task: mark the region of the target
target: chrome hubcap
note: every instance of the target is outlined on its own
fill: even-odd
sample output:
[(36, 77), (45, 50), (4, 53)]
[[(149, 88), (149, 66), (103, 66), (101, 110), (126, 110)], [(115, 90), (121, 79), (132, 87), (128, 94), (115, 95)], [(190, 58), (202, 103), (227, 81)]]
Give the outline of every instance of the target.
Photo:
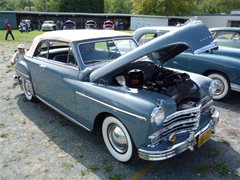
[(217, 88), (215, 94), (213, 95), (217, 96), (222, 94), (224, 90), (224, 84), (221, 80), (217, 79), (213, 79), (213, 80), (216, 84)]
[(29, 81), (25, 81), (24, 85), (26, 90), (26, 93), (30, 96), (33, 94), (31, 93), (32, 91), (32, 87), (30, 82)]
[(116, 124), (111, 124), (110, 126), (109, 124), (108, 131), (108, 135), (110, 142), (112, 146), (117, 152), (121, 153), (125, 153), (127, 151), (128, 147), (127, 139), (125, 134), (123, 130)]

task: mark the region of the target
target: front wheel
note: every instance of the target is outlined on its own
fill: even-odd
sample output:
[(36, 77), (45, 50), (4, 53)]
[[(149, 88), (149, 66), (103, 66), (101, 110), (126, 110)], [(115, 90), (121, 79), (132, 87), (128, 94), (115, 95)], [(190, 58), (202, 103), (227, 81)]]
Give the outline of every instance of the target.
[(105, 118), (102, 125), (102, 133), (105, 144), (110, 152), (114, 158), (121, 162), (127, 162), (132, 161), (135, 157), (136, 159), (136, 150), (135, 146), (132, 142), (131, 138), (127, 130), (123, 124), (117, 119), (114, 117), (109, 117)]
[(219, 73), (212, 73), (207, 76), (212, 79), (214, 82), (215, 80), (216, 86), (217, 84), (217, 89), (214, 95), (213, 94), (213, 99), (218, 100), (220, 100), (229, 96), (231, 92), (231, 90), (229, 82), (227, 78), (223, 75)]
[(33, 91), (33, 87), (31, 81), (24, 79), (22, 79), (22, 87), (24, 91), (25, 96), (29, 101), (33, 101), (35, 99)]

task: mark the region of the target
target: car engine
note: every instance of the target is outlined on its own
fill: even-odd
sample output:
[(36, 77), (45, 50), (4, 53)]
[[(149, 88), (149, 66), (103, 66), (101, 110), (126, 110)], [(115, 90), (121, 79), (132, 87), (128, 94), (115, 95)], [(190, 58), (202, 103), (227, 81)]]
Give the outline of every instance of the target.
[(171, 97), (171, 98), (175, 100), (178, 106), (178, 109), (185, 109), (190, 107), (196, 106), (199, 99), (199, 89), (197, 85), (191, 80), (189, 74), (176, 71), (158, 66), (152, 63), (146, 63), (141, 62), (144, 64), (137, 63), (136, 67), (133, 66), (125, 72), (115, 78), (118, 84), (122, 85), (121, 81), (125, 81), (124, 85), (130, 88), (137, 88), (142, 90), (146, 90), (161, 93)]

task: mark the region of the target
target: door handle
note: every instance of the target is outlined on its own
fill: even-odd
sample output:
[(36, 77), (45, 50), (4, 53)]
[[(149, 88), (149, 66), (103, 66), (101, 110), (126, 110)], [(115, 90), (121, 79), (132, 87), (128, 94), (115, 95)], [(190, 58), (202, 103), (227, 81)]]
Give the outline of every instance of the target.
[(46, 65), (42, 65), (38, 66), (40, 67), (40, 72), (43, 72), (46, 67)]

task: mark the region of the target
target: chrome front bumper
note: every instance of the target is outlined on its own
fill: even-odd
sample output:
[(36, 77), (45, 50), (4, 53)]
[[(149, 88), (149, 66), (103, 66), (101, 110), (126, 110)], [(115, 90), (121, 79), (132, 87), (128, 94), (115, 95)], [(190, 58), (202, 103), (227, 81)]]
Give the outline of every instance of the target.
[(236, 91), (240, 92), (240, 85), (231, 83), (230, 85), (232, 90), (235, 91)]
[(141, 149), (142, 148), (138, 149), (138, 154), (141, 159), (149, 160), (151, 161), (155, 161), (164, 160), (170, 158), (183, 152), (189, 149), (190, 151), (194, 150), (194, 147), (197, 143), (197, 139), (199, 136), (200, 135), (209, 129), (211, 129), (213, 134), (215, 132), (215, 128), (219, 121), (219, 117), (220, 115), (218, 111), (216, 109), (213, 114), (211, 116), (212, 118), (208, 124), (203, 128), (197, 132), (196, 133), (192, 132), (191, 132), (186, 140), (177, 144), (176, 144), (165, 150), (157, 151), (153, 151)]

